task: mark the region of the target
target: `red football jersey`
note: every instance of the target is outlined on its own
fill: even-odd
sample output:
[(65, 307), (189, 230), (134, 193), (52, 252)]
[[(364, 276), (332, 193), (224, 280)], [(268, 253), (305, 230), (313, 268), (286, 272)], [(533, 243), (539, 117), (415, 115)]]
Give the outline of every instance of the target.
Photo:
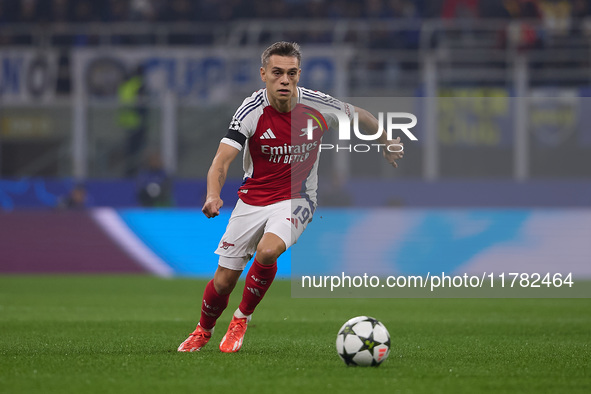
[[(322, 110), (326, 109), (343, 111), (350, 119), (353, 112), (351, 106), (322, 93), (298, 87), (298, 102), (290, 112), (280, 113), (269, 104), (265, 89), (260, 90), (245, 100), (236, 112), (230, 124), (230, 131), (221, 141), (244, 151), (244, 181), (238, 192), (240, 198), (247, 204), (261, 206), (267, 205), (288, 199), (303, 198), (316, 206), (317, 172), (322, 136), (329, 128), (339, 124), (335, 116), (323, 116)], [(308, 138), (308, 124), (312, 127), (312, 139)]]

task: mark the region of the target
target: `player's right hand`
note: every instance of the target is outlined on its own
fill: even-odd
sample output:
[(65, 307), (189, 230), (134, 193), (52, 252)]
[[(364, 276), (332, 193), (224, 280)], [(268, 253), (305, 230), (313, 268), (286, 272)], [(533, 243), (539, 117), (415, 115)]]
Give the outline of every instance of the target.
[(203, 206), (202, 211), (205, 215), (208, 218), (212, 218), (219, 215), (219, 210), (223, 205), (223, 201), (221, 198), (217, 197), (208, 197), (205, 202)]

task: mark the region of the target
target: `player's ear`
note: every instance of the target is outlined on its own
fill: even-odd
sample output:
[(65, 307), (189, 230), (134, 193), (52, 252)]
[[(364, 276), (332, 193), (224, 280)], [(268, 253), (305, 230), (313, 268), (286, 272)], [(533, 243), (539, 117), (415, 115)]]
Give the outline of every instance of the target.
[(265, 70), (262, 66), (260, 69), (260, 73), (261, 79), (263, 82), (266, 82), (266, 75)]

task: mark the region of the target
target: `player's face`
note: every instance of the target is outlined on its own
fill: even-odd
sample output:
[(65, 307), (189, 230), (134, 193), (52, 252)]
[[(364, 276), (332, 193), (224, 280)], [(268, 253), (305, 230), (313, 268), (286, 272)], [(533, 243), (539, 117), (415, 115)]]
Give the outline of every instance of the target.
[(265, 82), (269, 98), (271, 102), (275, 101), (286, 102), (292, 97), (297, 96), (297, 85), (301, 71), (299, 67), (297, 58), (277, 55), (271, 55), (266, 67), (260, 70), (262, 82)]

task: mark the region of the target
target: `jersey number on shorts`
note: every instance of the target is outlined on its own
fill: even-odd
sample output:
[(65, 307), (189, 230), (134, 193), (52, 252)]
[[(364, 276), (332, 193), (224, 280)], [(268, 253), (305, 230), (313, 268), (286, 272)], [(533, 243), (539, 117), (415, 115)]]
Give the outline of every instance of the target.
[[(307, 222), (310, 217), (311, 213), (309, 208), (301, 206), (299, 206), (293, 211), (292, 215), (297, 217), (302, 224), (308, 223)], [(298, 218), (297, 215), (300, 214)]]

